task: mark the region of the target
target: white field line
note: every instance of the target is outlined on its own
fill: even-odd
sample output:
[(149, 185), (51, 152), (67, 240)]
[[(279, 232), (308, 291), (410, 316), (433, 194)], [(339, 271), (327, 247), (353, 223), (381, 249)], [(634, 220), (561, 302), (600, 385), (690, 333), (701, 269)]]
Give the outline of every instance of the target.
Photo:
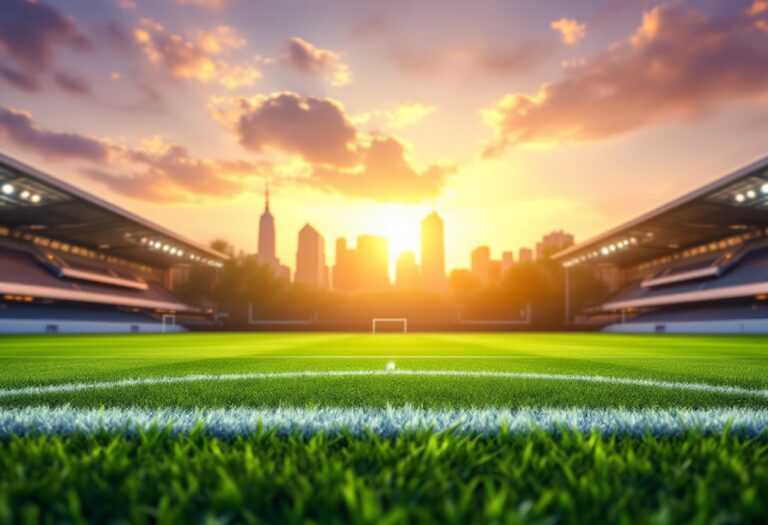
[(710, 434), (723, 432), (727, 428), (740, 435), (753, 436), (764, 435), (768, 427), (768, 410), (731, 408), (703, 409), (548, 409), (526, 408), (513, 410), (505, 409), (428, 409), (408, 407), (388, 408), (313, 408), (147, 409), (135, 408), (85, 409), (39, 406), (0, 410), (0, 438), (15, 435), (66, 435), (80, 433), (119, 432), (133, 437), (138, 431), (156, 428), (168, 428), (172, 435), (187, 434), (196, 428), (209, 435), (227, 438), (251, 434), (262, 428), (283, 435), (295, 433), (305, 436), (321, 433), (337, 434), (343, 430), (357, 436), (371, 432), (384, 437), (421, 430), (492, 435), (505, 431), (514, 434), (525, 434), (538, 430), (555, 434), (567, 429), (583, 433), (598, 432), (602, 434), (640, 436), (649, 433), (656, 435), (673, 435), (694, 431)]
[(607, 376), (575, 375), (540, 373), (481, 371), (419, 370), (398, 369), (392, 370), (301, 371), (293, 372), (260, 372), (229, 374), (203, 374), (180, 376), (169, 376), (121, 379), (113, 381), (79, 382), (5, 389), (0, 390), (0, 399), (16, 397), (78, 392), (99, 389), (110, 389), (137, 386), (160, 385), (214, 381), (266, 380), (296, 378), (417, 377), (450, 377), (537, 380), (635, 386), (752, 397), (768, 399), (768, 389), (764, 389), (712, 384)]
[[(563, 356), (529, 355), (451, 355), (383, 354), (373, 354), (371, 355), (231, 355), (222, 357), (234, 359), (248, 360), (274, 359), (278, 360), (321, 359), (398, 359), (405, 360), (409, 359), (472, 360), (478, 359), (493, 360), (556, 359)], [(584, 361), (624, 359), (629, 360), (655, 360), (659, 359), (678, 360), (714, 360), (733, 359), (733, 356), (714, 356), (692, 355), (687, 356), (675, 355), (646, 355), (642, 356), (624, 355), (598, 355), (596, 356), (582, 356), (577, 358)], [(47, 355), (1, 354), (0, 359), (42, 359), (46, 360), (55, 359), (78, 360), (82, 359), (111, 360), (146, 358), (147, 354), (125, 354), (108, 356), (100, 355)], [(168, 359), (177, 359), (177, 354), (152, 354), (151, 358)]]

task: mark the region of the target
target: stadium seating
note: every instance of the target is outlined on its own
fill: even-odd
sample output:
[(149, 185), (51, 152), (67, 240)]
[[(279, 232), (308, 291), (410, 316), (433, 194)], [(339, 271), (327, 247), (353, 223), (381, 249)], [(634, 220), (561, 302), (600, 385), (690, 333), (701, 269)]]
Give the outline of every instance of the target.
[(11, 248), (7, 246), (0, 246), (0, 268), (4, 269), (0, 277), (0, 294), (28, 294), (36, 297), (101, 303), (149, 308), (160, 308), (172, 310), (189, 310), (190, 308), (156, 283), (147, 283), (146, 290), (133, 289), (101, 283), (63, 278), (58, 277), (42, 266), (34, 254), (24, 250)]

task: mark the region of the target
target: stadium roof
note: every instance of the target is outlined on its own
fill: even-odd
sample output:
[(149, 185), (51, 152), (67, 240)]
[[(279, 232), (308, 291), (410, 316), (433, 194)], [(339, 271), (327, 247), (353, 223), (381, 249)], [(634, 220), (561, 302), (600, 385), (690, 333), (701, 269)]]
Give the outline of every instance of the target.
[(664, 205), (592, 238), (555, 254), (553, 258), (562, 262), (565, 267), (581, 263), (608, 263), (622, 266), (635, 264), (748, 231), (768, 226), (768, 156), (703, 186)]
[(54, 177), (0, 153), (0, 225), (24, 232), (79, 245), (93, 250), (157, 267), (167, 267), (183, 263), (216, 265), (229, 258), (225, 255), (204, 245), (188, 239)]

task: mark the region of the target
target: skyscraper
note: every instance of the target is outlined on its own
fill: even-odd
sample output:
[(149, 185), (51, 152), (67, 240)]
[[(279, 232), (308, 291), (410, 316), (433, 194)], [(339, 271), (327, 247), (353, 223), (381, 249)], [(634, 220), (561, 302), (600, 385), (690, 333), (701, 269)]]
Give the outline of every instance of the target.
[(296, 258), (296, 269), (294, 281), (303, 282), (319, 287), (325, 287), (327, 284), (327, 268), (325, 263), (324, 244), (324, 239), (312, 226), (306, 224), (298, 233), (298, 246)]
[(505, 274), (514, 264), (514, 252), (510, 251), (506, 251), (502, 253), (502, 274)]
[(288, 280), (290, 277), (290, 269), (286, 266), (281, 264), (276, 255), (276, 243), (275, 222), (270, 210), (269, 195), (269, 188), (267, 184), (265, 194), (265, 207), (259, 221), (258, 244), (258, 250), (256, 256), (259, 262), (270, 267), (275, 275)]
[(421, 227), (421, 259), (422, 281), (424, 288), (434, 291), (442, 291), (446, 285), (445, 271), (444, 248), (444, 228), (443, 221), (437, 213), (434, 211), (423, 219)]
[(471, 272), (475, 278), (482, 282), (488, 282), (490, 278), (490, 267), (491, 263), (490, 254), (490, 250), (488, 246), (481, 246), (474, 249), (471, 254)]
[(259, 221), (258, 244), (258, 250), (257, 254), (260, 261), (269, 264), (276, 259), (276, 250), (275, 248), (276, 240), (274, 218), (270, 211), (269, 198), (269, 188), (267, 184), (265, 194), (265, 207)]
[(519, 255), (518, 259), (520, 263), (525, 263), (533, 261), (533, 251), (529, 248), (523, 247), (519, 249)]
[(356, 254), (354, 250), (348, 248), (346, 239), (343, 237), (339, 237), (336, 242), (335, 264), (332, 273), (332, 285), (334, 290), (343, 291), (352, 291), (356, 289), (357, 285), (357, 271)]

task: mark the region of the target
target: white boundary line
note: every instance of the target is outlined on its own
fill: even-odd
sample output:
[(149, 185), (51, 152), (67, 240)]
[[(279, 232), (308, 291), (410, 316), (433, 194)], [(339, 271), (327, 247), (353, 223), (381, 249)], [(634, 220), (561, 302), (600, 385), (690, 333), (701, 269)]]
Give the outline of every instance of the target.
[(169, 376), (138, 378), (130, 378), (112, 381), (68, 383), (7, 389), (0, 390), (0, 399), (17, 397), (76, 392), (92, 390), (154, 385), (178, 384), (211, 381), (230, 381), (299, 378), (337, 378), (391, 376), (420, 377), (463, 377), (563, 381), (602, 384), (624, 385), (753, 397), (768, 399), (768, 389), (686, 382), (680, 382), (623, 377), (513, 372), (426, 370), (414, 370), (398, 369), (392, 370), (303, 371), (293, 372), (261, 372), (230, 374), (202, 374), (182, 376)]
[(729, 408), (707, 409), (647, 409), (635, 410), (613, 409), (547, 409), (525, 408), (515, 410), (503, 409), (423, 409), (410, 407), (388, 408), (279, 408), (268, 409), (246, 408), (201, 410), (120, 408), (104, 409), (77, 409), (66, 406), (55, 408), (40, 406), (0, 410), (0, 438), (15, 435), (66, 435), (80, 433), (120, 432), (132, 437), (140, 430), (168, 427), (172, 435), (187, 434), (197, 428), (206, 434), (226, 438), (252, 434), (261, 428), (282, 435), (296, 433), (305, 436), (321, 433), (339, 434), (342, 430), (358, 436), (371, 432), (386, 437), (421, 430), (492, 435), (506, 431), (512, 434), (526, 434), (538, 430), (555, 435), (565, 429), (579, 432), (639, 436), (649, 433), (656, 435), (673, 435), (694, 431), (706, 434), (719, 433), (727, 429), (742, 435), (753, 436), (764, 435), (768, 429), (768, 410)]

